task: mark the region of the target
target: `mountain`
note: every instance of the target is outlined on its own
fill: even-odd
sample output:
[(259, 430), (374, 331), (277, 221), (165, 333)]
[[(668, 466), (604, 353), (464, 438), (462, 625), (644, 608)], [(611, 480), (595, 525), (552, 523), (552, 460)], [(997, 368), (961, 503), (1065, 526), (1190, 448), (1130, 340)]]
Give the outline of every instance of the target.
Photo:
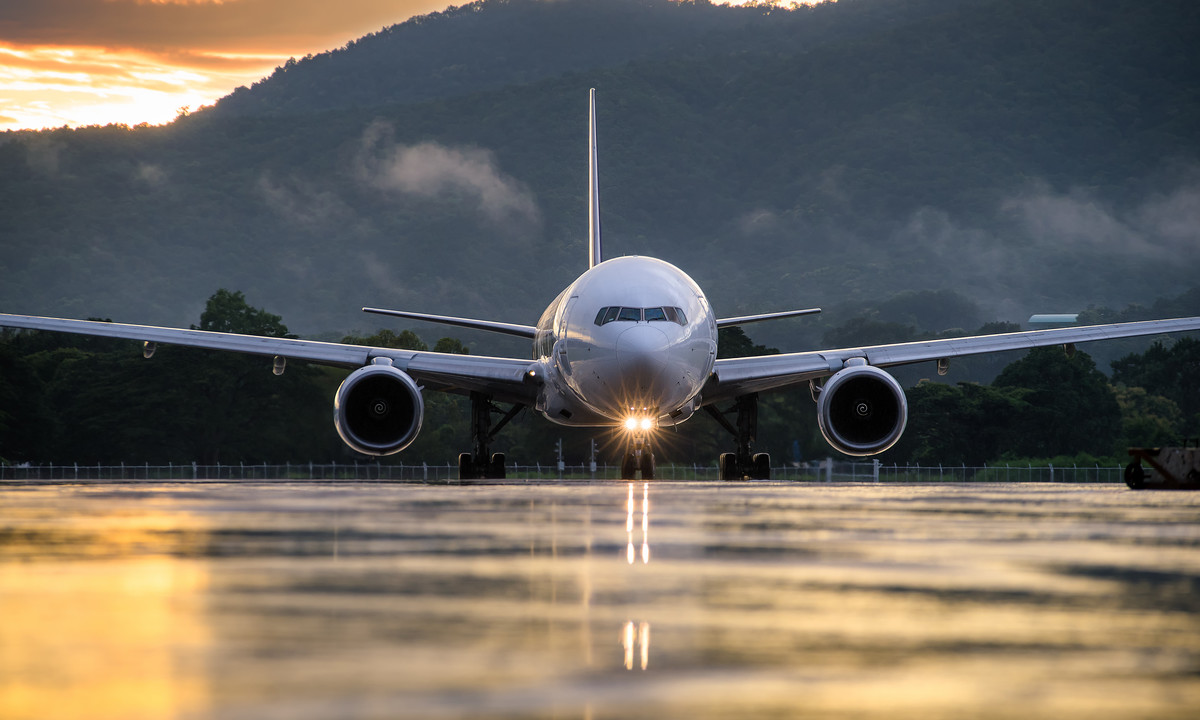
[[(648, 0), (486, 0), (395, 25), (336, 50), (285, 64), (268, 78), (164, 127), (99, 127), (0, 134), (0, 309), (186, 326), (217, 287), (239, 290), (305, 335), (371, 330), (385, 322), (357, 312), (365, 304), (530, 323), (559, 290), (585, 268), (586, 89), (598, 88), (601, 200), (608, 254), (657, 254), (694, 275), (722, 315), (818, 305), (855, 311), (903, 292), (968, 299), (974, 319), (1021, 321), (1030, 313), (1150, 302), (1192, 288), (1200, 269), (1200, 45), (1200, 5), (1180, 0), (849, 0), (790, 10)], [(819, 340), (826, 325), (797, 320), (755, 330), (755, 339), (789, 351)], [(487, 338), (486, 351), (523, 353), (521, 344)]]

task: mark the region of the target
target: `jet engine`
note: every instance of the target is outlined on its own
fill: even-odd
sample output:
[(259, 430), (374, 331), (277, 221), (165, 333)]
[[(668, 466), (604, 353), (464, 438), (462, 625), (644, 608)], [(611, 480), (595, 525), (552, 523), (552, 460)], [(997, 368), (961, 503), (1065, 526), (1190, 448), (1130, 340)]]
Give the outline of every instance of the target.
[(334, 400), (334, 418), (337, 431), (345, 443), (358, 452), (376, 456), (393, 454), (410, 445), (420, 431), (424, 410), (422, 392), (410, 376), (389, 364), (376, 364), (363, 367), (350, 374), (339, 387)]
[(907, 401), (902, 388), (892, 376), (880, 369), (866, 364), (850, 365), (835, 374), (826, 381), (818, 397), (818, 419), (820, 428), (827, 441), (840, 452), (854, 456), (866, 456), (883, 452), (895, 444), (904, 431), (907, 420)]

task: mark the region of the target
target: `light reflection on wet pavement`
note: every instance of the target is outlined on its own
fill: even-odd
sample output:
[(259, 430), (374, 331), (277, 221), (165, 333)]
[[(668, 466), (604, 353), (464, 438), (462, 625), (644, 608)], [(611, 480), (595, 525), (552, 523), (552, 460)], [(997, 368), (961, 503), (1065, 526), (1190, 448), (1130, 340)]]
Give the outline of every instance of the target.
[(8, 485), (0, 488), (0, 717), (7, 718), (659, 718), (663, 717), (1056, 718), (1196, 717), (1200, 706), (1200, 493), (1133, 492), (1116, 485), (842, 485), (673, 483), (525, 484), (450, 486), (280, 482), (205, 484)]

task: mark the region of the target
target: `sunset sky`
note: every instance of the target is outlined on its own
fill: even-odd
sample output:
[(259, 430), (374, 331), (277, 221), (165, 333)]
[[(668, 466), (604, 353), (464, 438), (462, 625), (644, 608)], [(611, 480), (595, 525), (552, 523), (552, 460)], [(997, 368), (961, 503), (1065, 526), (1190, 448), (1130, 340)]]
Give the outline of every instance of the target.
[(445, 0), (8, 0), (0, 4), (0, 130), (119, 123), (165, 123), (175, 118), (181, 107), (207, 105), (241, 85), (250, 85), (290, 58), (325, 51), (418, 14), (444, 9), (452, 3)]
[(268, 75), (289, 58), (320, 53), (413, 16), (465, 4), (466, 0), (8, 0), (0, 3), (0, 130), (112, 124), (165, 123), (174, 119), (182, 107), (198, 108)]

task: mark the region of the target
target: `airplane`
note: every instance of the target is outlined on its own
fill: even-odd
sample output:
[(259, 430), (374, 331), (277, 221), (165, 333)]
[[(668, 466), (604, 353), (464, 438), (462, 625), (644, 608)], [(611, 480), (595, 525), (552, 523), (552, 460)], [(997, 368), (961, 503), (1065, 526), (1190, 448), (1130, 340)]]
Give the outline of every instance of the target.
[(1122, 323), (725, 359), (716, 358), (719, 328), (821, 312), (815, 308), (718, 319), (700, 287), (678, 267), (650, 256), (603, 257), (599, 208), (595, 89), (589, 91), (588, 269), (554, 298), (534, 326), (365, 307), (365, 312), (509, 334), (532, 340), (532, 359), (450, 354), (80, 320), (0, 314), (0, 326), (140, 340), (147, 359), (161, 343), (274, 357), (273, 372), (283, 374), (288, 358), (352, 370), (333, 396), (335, 428), (344, 442), (357, 452), (380, 457), (400, 452), (418, 436), (424, 418), (423, 392), (433, 390), (470, 396), (472, 450), (459, 456), (460, 478), (505, 478), (505, 456), (490, 450), (496, 434), (525, 408), (532, 408), (552, 422), (566, 426), (622, 428), (629, 434), (621, 462), (622, 479), (654, 478), (653, 435), (660, 429), (683, 423), (698, 411), (706, 412), (733, 436), (734, 451), (719, 455), (721, 479), (770, 479), (770, 455), (754, 452), (759, 394), (807, 383), (816, 402), (819, 428), (831, 447), (849, 456), (869, 456), (888, 450), (901, 436), (907, 424), (907, 402), (902, 386), (883, 368), (932, 361), (944, 375), (952, 358), (1059, 344), (1072, 352), (1075, 344), (1116, 338), (1200, 330), (1200, 317)]

